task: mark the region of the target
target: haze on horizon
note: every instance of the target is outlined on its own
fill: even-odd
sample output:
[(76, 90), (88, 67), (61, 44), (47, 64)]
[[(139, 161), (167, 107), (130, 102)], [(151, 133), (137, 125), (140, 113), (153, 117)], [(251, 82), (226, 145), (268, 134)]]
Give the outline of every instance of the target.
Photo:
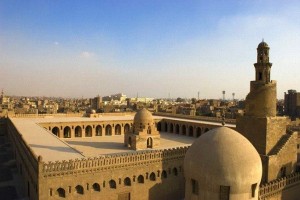
[(283, 98), (283, 93), (290, 89), (300, 90), (300, 2), (296, 0), (286, 1), (282, 0), (208, 1), (153, 0), (145, 1), (132, 0), (90, 1), (19, 1), (1, 0), (0, 5), (0, 85), (8, 95), (35, 96), (92, 97), (99, 95), (103, 96), (121, 92), (130, 97), (141, 96), (160, 98), (172, 97), (193, 98), (200, 92), (200, 98), (221, 98), (224, 89), (227, 98), (231, 98), (231, 93), (236, 93), (235, 98), (243, 99), (249, 91), (249, 82), (254, 79), (254, 69), (253, 65), (256, 61), (256, 47), (263, 37), (270, 47), (270, 60), (273, 64), (271, 78), (277, 80), (278, 98)]

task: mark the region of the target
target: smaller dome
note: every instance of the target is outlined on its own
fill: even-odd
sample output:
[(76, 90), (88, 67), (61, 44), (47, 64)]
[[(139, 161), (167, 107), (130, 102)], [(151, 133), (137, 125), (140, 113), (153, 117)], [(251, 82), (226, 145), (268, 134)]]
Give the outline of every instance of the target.
[(153, 123), (153, 118), (151, 113), (145, 108), (144, 108), (140, 110), (135, 114), (134, 119), (134, 123), (137, 124), (142, 124), (140, 123), (144, 124)]
[(266, 42), (262, 41), (263, 42), (259, 43), (258, 48), (269, 48), (268, 44)]

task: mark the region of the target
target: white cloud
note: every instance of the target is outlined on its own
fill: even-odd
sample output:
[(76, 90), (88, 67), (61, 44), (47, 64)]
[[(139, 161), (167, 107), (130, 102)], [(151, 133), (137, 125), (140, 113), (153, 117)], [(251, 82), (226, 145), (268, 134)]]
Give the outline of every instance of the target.
[(95, 54), (92, 52), (84, 51), (80, 53), (80, 57), (83, 58), (90, 58), (94, 56)]

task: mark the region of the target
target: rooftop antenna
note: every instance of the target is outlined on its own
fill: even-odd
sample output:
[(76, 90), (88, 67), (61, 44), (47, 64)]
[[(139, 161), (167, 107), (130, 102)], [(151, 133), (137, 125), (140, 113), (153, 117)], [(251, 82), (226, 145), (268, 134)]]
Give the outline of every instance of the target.
[(200, 98), (200, 92), (198, 90), (198, 101)]
[(234, 102), (235, 97), (235, 93), (232, 93), (233, 100)]
[(262, 42), (264, 42), (264, 38), (262, 38)]

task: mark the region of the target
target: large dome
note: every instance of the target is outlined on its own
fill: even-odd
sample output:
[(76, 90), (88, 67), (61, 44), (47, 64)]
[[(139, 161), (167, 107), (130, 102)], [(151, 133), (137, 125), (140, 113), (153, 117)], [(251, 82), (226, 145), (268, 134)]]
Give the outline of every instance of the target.
[(252, 144), (243, 136), (237, 132), (227, 127), (219, 127), (211, 130), (200, 137), (191, 145), (186, 154), (184, 162), (184, 168), (185, 176), (187, 179), (191, 178), (198, 181), (201, 191), (205, 191), (212, 194), (215, 190), (219, 190), (219, 186), (230, 186), (230, 193), (249, 193), (252, 184), (256, 184), (259, 185), (262, 174), (262, 169), (261, 158)]
[(153, 122), (153, 118), (151, 113), (145, 108), (144, 108), (140, 110), (135, 114), (134, 119), (134, 123), (137, 124), (149, 124), (147, 123), (152, 124)]

